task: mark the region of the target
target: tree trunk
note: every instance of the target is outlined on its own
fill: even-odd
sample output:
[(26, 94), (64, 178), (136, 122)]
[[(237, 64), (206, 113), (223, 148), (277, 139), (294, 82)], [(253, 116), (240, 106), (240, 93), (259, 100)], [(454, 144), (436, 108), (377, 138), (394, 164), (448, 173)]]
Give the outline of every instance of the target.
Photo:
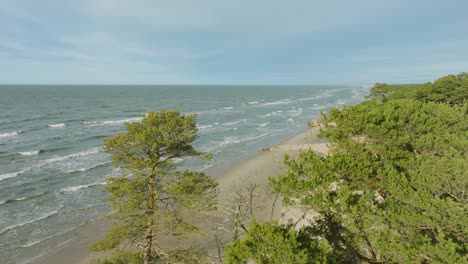
[(144, 264), (150, 264), (152, 260), (152, 245), (153, 237), (154, 215), (154, 209), (155, 205), (154, 196), (154, 177), (155, 176), (151, 175), (148, 181), (148, 190), (147, 213), (147, 222), (146, 241), (144, 249)]

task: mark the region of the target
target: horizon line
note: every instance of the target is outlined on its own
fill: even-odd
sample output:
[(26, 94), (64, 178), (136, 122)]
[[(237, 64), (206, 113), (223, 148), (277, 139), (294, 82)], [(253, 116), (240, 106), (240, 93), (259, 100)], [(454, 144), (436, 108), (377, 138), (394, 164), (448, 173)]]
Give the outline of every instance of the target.
[[(376, 83), (341, 83), (315, 84), (267, 84), (269, 83), (261, 84), (247, 84), (249, 83), (241, 84), (130, 84), (132, 83), (124, 84), (111, 84), (113, 83), (105, 84), (100, 83), (98, 84), (89, 83), (85, 84), (63, 83), (54, 83), (48, 84), (40, 83), (34, 84), (36, 83), (24, 83), (20, 84), (14, 83), (0, 83), (0, 86), (326, 86), (349, 85), (373, 85)], [(417, 84), (421, 82), (414, 82), (408, 83), (410, 82), (401, 83), (397, 82), (390, 84)]]

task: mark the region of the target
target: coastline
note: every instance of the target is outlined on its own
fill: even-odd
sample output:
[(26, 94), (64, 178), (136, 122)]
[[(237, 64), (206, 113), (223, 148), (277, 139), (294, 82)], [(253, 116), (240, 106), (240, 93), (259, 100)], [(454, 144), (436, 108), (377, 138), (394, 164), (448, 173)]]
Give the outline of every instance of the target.
[[(231, 166), (223, 170), (209, 169), (204, 172), (217, 179), (219, 183), (219, 209), (214, 215), (214, 219), (198, 219), (201, 231), (207, 234), (214, 235), (212, 228), (213, 224), (218, 225), (223, 224), (225, 230), (227, 226), (232, 227), (233, 220), (230, 214), (230, 209), (234, 204), (237, 196), (250, 188), (254, 187), (256, 196), (252, 200), (254, 218), (260, 221), (274, 219), (285, 221), (289, 218), (294, 218), (294, 210), (290, 210), (286, 213), (282, 207), (281, 198), (273, 194), (268, 184), (270, 178), (281, 174), (286, 168), (283, 162), (285, 153), (294, 159), (300, 151), (310, 149), (324, 155), (329, 151), (326, 144), (317, 137), (319, 130), (318, 126), (313, 128), (307, 128), (303, 131), (277, 144), (261, 150), (255, 155)], [(59, 264), (65, 262), (72, 264), (80, 264), (89, 263), (95, 255), (90, 254), (86, 249), (89, 244), (100, 239), (111, 224), (105, 219), (99, 219), (80, 228), (80, 235), (83, 239), (71, 243), (37, 258), (32, 262), (40, 264)], [(215, 256), (217, 253), (215, 249), (218, 242), (206, 236), (202, 238), (193, 238), (197, 243), (207, 250), (209, 254)], [(232, 238), (230, 233), (216, 231), (217, 238), (224, 244)]]

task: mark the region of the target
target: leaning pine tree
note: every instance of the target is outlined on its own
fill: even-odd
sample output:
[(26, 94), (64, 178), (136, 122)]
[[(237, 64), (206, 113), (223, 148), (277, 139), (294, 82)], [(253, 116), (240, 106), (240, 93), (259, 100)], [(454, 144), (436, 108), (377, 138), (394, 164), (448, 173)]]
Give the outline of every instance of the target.
[[(200, 156), (207, 157), (208, 155), (195, 150), (191, 144), (197, 137), (196, 117), (192, 115), (181, 115), (179, 111), (162, 111), (147, 113), (141, 122), (126, 123), (126, 132), (105, 140), (104, 145), (104, 150), (111, 154), (114, 166), (121, 168), (124, 172), (122, 176), (108, 178), (108, 184), (104, 190), (110, 194), (109, 200), (112, 206), (114, 224), (113, 228), (109, 230), (104, 239), (90, 246), (91, 251), (103, 251), (115, 249), (117, 253), (112, 259), (103, 262), (121, 263), (155, 263), (158, 259), (162, 260), (164, 254), (160, 251), (156, 251), (159, 235), (178, 235), (197, 230), (196, 226), (189, 222), (187, 214), (195, 211), (215, 209), (218, 189), (215, 181), (203, 173), (187, 171), (176, 171), (174, 159), (189, 156)], [(142, 250), (125, 255), (121, 250), (125, 245)]]

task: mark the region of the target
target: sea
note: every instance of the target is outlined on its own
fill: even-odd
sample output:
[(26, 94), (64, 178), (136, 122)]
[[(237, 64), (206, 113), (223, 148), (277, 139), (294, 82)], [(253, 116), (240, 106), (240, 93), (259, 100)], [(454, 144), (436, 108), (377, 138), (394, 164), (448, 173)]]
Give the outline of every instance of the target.
[(261, 148), (272, 145), (304, 130), (308, 121), (320, 116), (320, 112), (335, 107), (341, 107), (362, 101), (369, 91), (369, 85), (299, 86), (176, 86), (88, 85), (84, 86), (66, 85), (0, 85), (0, 262), (5, 264), (32, 263), (39, 257), (80, 238), (80, 230), (110, 213), (110, 208), (106, 200), (106, 195), (102, 190), (107, 178), (120, 173), (119, 169), (112, 167), (110, 156), (103, 151), (103, 139), (124, 132), (126, 122), (138, 122), (146, 112), (168, 109), (177, 109), (186, 114), (196, 113), (199, 138), (193, 143), (196, 149), (212, 153), (214, 157), (210, 162), (187, 158), (178, 161), (179, 168), (203, 171), (214, 167), (224, 168), (257, 154)]

